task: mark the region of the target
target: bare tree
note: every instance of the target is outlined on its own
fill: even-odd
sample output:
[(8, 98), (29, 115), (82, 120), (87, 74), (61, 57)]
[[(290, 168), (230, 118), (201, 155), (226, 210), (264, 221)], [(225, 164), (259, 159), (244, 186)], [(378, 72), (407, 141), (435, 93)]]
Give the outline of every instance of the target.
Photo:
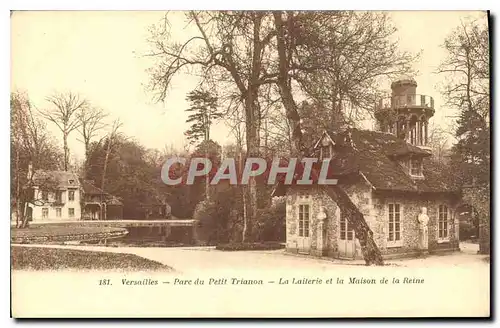
[(385, 12), (347, 12), (341, 11), (332, 13), (309, 13), (292, 16), (293, 25), (300, 26), (294, 36), (299, 48), (292, 63), (292, 67), (300, 67), (307, 66), (307, 68), (292, 74), (307, 95), (329, 112), (331, 116), (340, 118), (344, 116), (346, 123), (351, 124), (363, 118), (373, 110), (373, 105), (385, 91), (381, 89), (381, 81), (394, 78), (412, 71), (411, 65), (419, 55), (399, 51), (397, 39), (392, 38), (396, 30), (390, 20), (390, 14)]
[[(267, 131), (265, 131), (266, 137), (268, 140), (266, 150), (267, 154), (275, 156), (283, 156), (285, 157), (292, 153), (292, 146), (291, 129), (284, 110), (280, 109), (281, 110), (274, 110), (267, 112), (264, 119), (267, 126)], [(316, 125), (313, 130), (320, 129)]]
[(428, 144), (432, 149), (433, 159), (438, 162), (442, 164), (446, 164), (449, 158), (450, 152), (450, 143), (451, 137), (449, 131), (442, 128), (433, 124), (429, 128)]
[[(243, 166), (243, 156), (242, 156), (244, 145), (245, 126), (244, 124), (245, 120), (242, 116), (240, 111), (236, 110), (226, 121), (227, 126), (230, 128), (230, 132), (236, 140), (235, 151), (236, 155), (238, 158), (238, 172), (242, 172)], [(248, 227), (247, 202), (247, 196), (248, 192), (244, 186), (240, 185), (240, 187), (242, 198), (242, 210), (243, 222), (242, 237), (242, 241), (245, 241), (246, 239)]]
[(116, 119), (113, 123), (111, 129), (111, 130), (107, 137), (107, 142), (105, 158), (104, 162), (103, 169), (101, 184), (101, 189), (105, 191), (105, 183), (106, 179), (107, 169), (109, 158), (111, 152), (117, 137), (119, 136), (119, 130), (123, 125), (123, 123), (118, 119)]
[[(160, 63), (151, 69), (151, 83), (150, 87), (156, 94), (158, 100), (164, 100), (174, 77), (181, 72), (195, 74), (201, 77), (200, 83), (204, 83), (221, 90), (217, 94), (227, 96), (220, 98), (221, 102), (225, 100), (242, 105), (245, 116), (246, 147), (248, 156), (253, 157), (258, 156), (260, 149), (260, 118), (261, 114), (258, 96), (260, 86), (274, 82), (274, 77), (266, 74), (266, 51), (275, 32), (271, 31), (270, 16), (263, 12), (196, 12), (192, 11), (185, 14), (189, 25), (196, 30), (197, 34), (180, 43), (172, 42), (168, 28), (169, 24), (167, 17), (152, 32), (151, 42), (153, 49), (149, 55), (158, 59)], [(248, 191), (249, 202), (248, 213), (250, 218), (254, 218), (257, 207), (257, 196), (255, 177), (250, 178)]]
[(63, 137), (64, 163), (63, 167), (66, 172), (69, 167), (69, 154), (70, 152), (68, 144), (68, 138), (69, 134), (81, 126), (81, 122), (78, 118), (78, 113), (84, 108), (88, 106), (88, 102), (75, 93), (70, 92), (66, 93), (57, 93), (51, 96), (47, 97), (47, 100), (51, 106), (50, 108), (40, 111), (43, 117), (55, 124), (62, 133)]
[(233, 115), (229, 115), (225, 121), (226, 126), (229, 128), (231, 135), (235, 138), (236, 142), (237, 149), (243, 150), (245, 143), (245, 118), (243, 113), (239, 110), (235, 110)]
[[(166, 24), (161, 26), (164, 33), (155, 34), (152, 40), (156, 50), (150, 55), (163, 59), (151, 72), (153, 90), (157, 91), (160, 99), (164, 99), (174, 76), (189, 67), (205, 81), (211, 82), (223, 91), (217, 94), (226, 94), (230, 100), (240, 99), (245, 115), (246, 144), (248, 157), (259, 154), (261, 121), (263, 116), (262, 105), (262, 90), (266, 87), (275, 86), (271, 90), (276, 93), (284, 108), (291, 135), (291, 155), (300, 157), (309, 153), (302, 140), (301, 120), (295, 99), (299, 91), (313, 93), (314, 88), (305, 88), (313, 84), (305, 77), (315, 75), (314, 83), (319, 84), (340, 71), (330, 63), (336, 57), (331, 54), (336, 47), (348, 48), (369, 26), (362, 26), (341, 44), (332, 42), (336, 34), (347, 33), (343, 30), (335, 31), (337, 26), (332, 23), (334, 17), (346, 14), (337, 12), (230, 12), (188, 13), (188, 23), (196, 27), (199, 33), (182, 43), (169, 42)], [(382, 264), (381, 255), (371, 236), (371, 232), (362, 215), (346, 194), (337, 186), (327, 189), (333, 200), (351, 217), (363, 250), (367, 263)], [(361, 59), (352, 54), (343, 65), (351, 65), (358, 74), (358, 79), (350, 85), (352, 91), (355, 85), (376, 80), (377, 76), (388, 75), (395, 66), (399, 72), (411, 58), (393, 51), (390, 47), (384, 54), (393, 56), (394, 61), (371, 65), (371, 70), (355, 65)], [(256, 206), (256, 195), (255, 180), (251, 178), (249, 188), (249, 217), (253, 218)], [(363, 39), (374, 43), (386, 40), (390, 34), (373, 34)], [(358, 55), (369, 51), (377, 44), (365, 44), (364, 48), (357, 49)], [(372, 52), (364, 60), (374, 63), (383, 57), (374, 57)], [(338, 91), (346, 87), (339, 84)], [(347, 77), (342, 81), (348, 81), (352, 77)], [(324, 54), (323, 49), (330, 51)], [(379, 29), (384, 32), (382, 25)]]
[(76, 116), (79, 122), (79, 126), (78, 131), (82, 137), (85, 149), (85, 155), (87, 159), (88, 157), (91, 143), (93, 139), (97, 136), (99, 131), (103, 129), (106, 125), (104, 122), (104, 120), (108, 115), (102, 108), (90, 106), (82, 106)]
[(490, 103), (490, 47), (489, 32), (486, 21), (472, 20), (462, 22), (445, 40), (443, 46), (447, 55), (437, 71), (446, 78), (442, 92), (448, 105), (458, 111), (455, 134), (457, 141), (451, 149), (450, 166), (454, 173), (455, 182), (463, 189), (463, 199), (470, 204), (473, 204), (479, 215), (480, 229), (480, 252), (485, 254), (490, 252), (490, 195), (491, 166)]
[(462, 21), (460, 26), (451, 33), (444, 42), (443, 47), (447, 53), (447, 57), (438, 68), (437, 73), (443, 75), (446, 79), (442, 92), (446, 100), (447, 105), (460, 111), (468, 111), (476, 113), (484, 122), (489, 123), (490, 97), (489, 35), (487, 26), (477, 21), (472, 21), (466, 22)]

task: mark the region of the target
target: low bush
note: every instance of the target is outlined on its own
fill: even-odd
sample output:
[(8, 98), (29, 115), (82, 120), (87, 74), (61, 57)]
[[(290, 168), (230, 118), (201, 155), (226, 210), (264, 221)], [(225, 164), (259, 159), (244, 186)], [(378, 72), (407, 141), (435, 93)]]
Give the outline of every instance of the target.
[(240, 196), (234, 186), (230, 188), (219, 192), (213, 195), (209, 201), (201, 201), (196, 207), (193, 218), (199, 221), (198, 232), (198, 237), (204, 244), (217, 244), (234, 242), (235, 237), (240, 237), (240, 222), (242, 218), (241, 214), (238, 209), (241, 209), (241, 201)]
[[(218, 191), (211, 196), (210, 201), (202, 201), (196, 207), (193, 218), (199, 221), (198, 232), (198, 239), (204, 243), (210, 245), (241, 243), (243, 239), (244, 221), (242, 194), (241, 190), (232, 186), (227, 189)], [(285, 221), (286, 211), (286, 204), (284, 198), (256, 211), (254, 221), (248, 217), (245, 242), (284, 242), (286, 237), (286, 225)]]
[(234, 251), (255, 250), (273, 250), (280, 249), (284, 248), (284, 244), (277, 242), (255, 242), (253, 243), (247, 242), (243, 243), (236, 243), (220, 244), (216, 246), (216, 250), (229, 251)]

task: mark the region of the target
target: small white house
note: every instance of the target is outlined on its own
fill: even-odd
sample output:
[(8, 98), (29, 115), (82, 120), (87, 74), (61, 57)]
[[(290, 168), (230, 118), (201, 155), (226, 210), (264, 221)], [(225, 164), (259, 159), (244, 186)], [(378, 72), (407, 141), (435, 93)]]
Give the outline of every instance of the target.
[[(78, 177), (75, 173), (63, 171), (43, 171), (39, 170), (34, 173), (33, 179), (35, 183), (34, 190), (34, 204), (28, 204), (32, 222), (57, 221), (75, 221), (81, 219), (81, 187)], [(48, 188), (44, 187), (44, 180), (50, 180), (55, 182), (55, 186)]]

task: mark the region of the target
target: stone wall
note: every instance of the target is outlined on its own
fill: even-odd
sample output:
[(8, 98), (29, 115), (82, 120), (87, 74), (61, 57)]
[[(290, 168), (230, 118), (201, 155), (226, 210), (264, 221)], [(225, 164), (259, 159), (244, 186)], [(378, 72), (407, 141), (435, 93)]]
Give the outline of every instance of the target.
[[(337, 231), (336, 225), (331, 224), (331, 218), (338, 217), (338, 207), (332, 200), (328, 201), (326, 196), (320, 191), (318, 187), (311, 186), (289, 188), (286, 199), (286, 250), (292, 252), (299, 252), (298, 231), (298, 204), (310, 204), (310, 253), (316, 255), (324, 255), (330, 252), (328, 248), (337, 246), (333, 244)], [(325, 249), (322, 254), (318, 254), (317, 247), (318, 232), (317, 230), (318, 222), (317, 218), (319, 213), (320, 206), (324, 206), (327, 217), (324, 223), (324, 241)]]
[[(437, 195), (429, 197), (407, 194), (392, 195), (388, 194), (381, 194), (374, 192), (373, 199), (374, 215), (379, 218), (378, 223), (378, 229), (384, 232), (383, 237), (377, 240), (377, 244), (383, 254), (388, 255), (399, 253), (412, 253), (419, 252), (419, 226), (417, 218), (420, 212), (422, 207), (426, 207), (429, 218), (428, 228), (429, 236), (429, 252), (436, 250), (458, 250), (458, 233), (458, 220), (454, 220), (454, 208), (456, 204), (452, 198), (441, 195)], [(402, 242), (400, 246), (391, 246), (387, 241), (386, 235), (388, 232), (388, 203), (397, 203), (401, 204), (402, 219)], [(448, 217), (449, 241), (446, 242), (438, 241), (438, 211), (439, 205), (447, 205), (449, 210)]]
[[(309, 204), (311, 209), (310, 228), (310, 243), (311, 245), (309, 253), (315, 255), (321, 255), (333, 257), (338, 257), (338, 250), (337, 241), (339, 237), (339, 228), (340, 210), (336, 203), (331, 200), (318, 186), (295, 186), (287, 191), (286, 208), (286, 231), (287, 251), (294, 252), (299, 252), (298, 237), (298, 205), (302, 203)], [(372, 200), (370, 187), (363, 184), (358, 184), (345, 189), (351, 199), (358, 207), (363, 214), (368, 222), (376, 221), (376, 218), (372, 216)], [(320, 206), (324, 206), (327, 217), (324, 222), (324, 243), (323, 252), (318, 252), (317, 247), (318, 232), (317, 229)], [(357, 257), (361, 256), (359, 241), (356, 246)], [(376, 236), (380, 239), (382, 237)]]
[[(363, 214), (367, 223), (373, 231), (373, 237), (380, 250), (385, 257), (419, 254), (419, 228), (417, 217), (422, 207), (427, 207), (429, 219), (429, 251), (449, 251), (458, 249), (458, 225), (458, 220), (454, 220), (454, 202), (450, 197), (440, 196), (425, 197), (411, 194), (402, 194), (396, 195), (388, 193), (380, 193), (372, 190), (370, 186), (363, 182), (344, 188), (353, 202)], [(302, 203), (310, 205), (311, 212), (310, 217), (310, 248), (307, 253), (318, 256), (338, 257), (338, 248), (340, 208), (317, 186), (294, 186), (287, 191), (286, 202), (286, 249), (290, 252), (299, 252), (298, 231), (298, 205)], [(387, 241), (388, 227), (388, 204), (393, 202), (401, 204), (401, 212), (402, 240), (399, 246), (389, 245)], [(441, 203), (449, 207), (449, 242), (438, 242), (437, 233), (438, 207)], [(324, 246), (322, 252), (318, 251), (317, 238), (318, 217), (320, 206), (324, 206), (327, 217), (324, 222)], [(362, 258), (359, 242), (356, 242), (356, 258)]]

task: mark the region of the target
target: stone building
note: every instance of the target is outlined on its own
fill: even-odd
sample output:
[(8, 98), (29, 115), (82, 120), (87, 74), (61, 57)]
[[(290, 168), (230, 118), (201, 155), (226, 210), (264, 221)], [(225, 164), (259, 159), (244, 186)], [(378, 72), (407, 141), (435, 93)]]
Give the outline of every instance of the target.
[[(392, 96), (377, 103), (375, 114), (377, 122), (377, 131), (361, 130), (352, 128), (345, 131), (324, 131), (322, 136), (314, 146), (314, 154), (321, 162), (327, 161), (333, 175), (363, 215), (373, 234), (374, 240), (385, 258), (417, 255), (427, 253), (458, 250), (458, 224), (456, 209), (460, 204), (460, 192), (450, 186), (447, 172), (431, 160), (432, 154), (428, 144), (428, 123), (434, 112), (434, 102), (431, 97), (416, 94), (417, 83), (412, 78), (403, 78), (391, 84)], [(286, 196), (286, 251), (322, 256), (350, 259), (362, 257), (360, 245), (351, 226), (336, 203), (326, 195), (323, 185), (278, 185), (273, 196)], [(426, 227), (427, 234), (423, 232), (423, 225), (419, 224), (419, 214), (427, 212), (428, 223)], [(424, 234), (428, 238), (422, 243)]]

